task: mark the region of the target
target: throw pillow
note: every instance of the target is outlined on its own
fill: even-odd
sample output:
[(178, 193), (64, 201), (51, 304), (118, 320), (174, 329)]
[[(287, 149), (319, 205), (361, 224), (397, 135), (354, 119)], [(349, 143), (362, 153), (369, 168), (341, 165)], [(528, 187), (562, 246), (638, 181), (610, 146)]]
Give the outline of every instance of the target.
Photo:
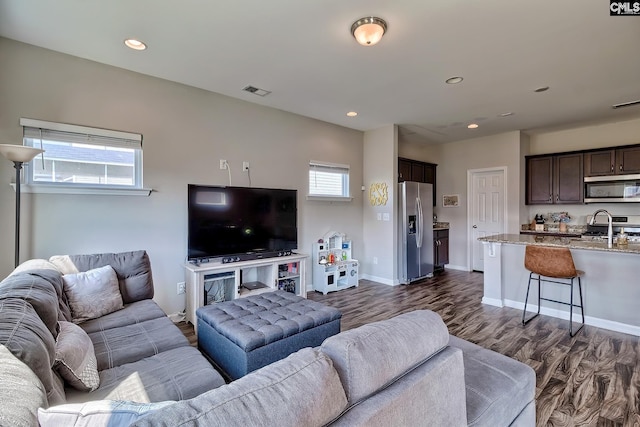
[(74, 323), (63, 321), (59, 321), (60, 331), (56, 341), (55, 362), (54, 367), (65, 381), (70, 385), (75, 388), (82, 391), (92, 391), (98, 388), (100, 381), (95, 353), (92, 341), (85, 331)]
[(41, 408), (38, 411), (38, 420), (40, 427), (58, 426), (73, 427), (96, 427), (127, 426), (147, 414), (175, 403), (170, 401), (151, 403), (140, 403), (124, 401), (102, 400), (78, 404), (68, 404), (52, 407), (46, 410)]
[(103, 267), (79, 273), (71, 274), (67, 274), (63, 276), (64, 284), (64, 291), (67, 297), (74, 323), (81, 323), (88, 320), (100, 317), (123, 308), (123, 302), (119, 287), (119, 283), (115, 272), (112, 267), (107, 265)]

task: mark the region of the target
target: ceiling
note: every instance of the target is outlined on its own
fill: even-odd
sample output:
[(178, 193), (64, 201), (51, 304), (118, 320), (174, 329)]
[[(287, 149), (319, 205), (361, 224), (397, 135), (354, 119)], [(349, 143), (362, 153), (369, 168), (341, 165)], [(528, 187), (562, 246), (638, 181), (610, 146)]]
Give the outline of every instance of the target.
[[(209, 0), (0, 0), (0, 36), (80, 57), (363, 131), (398, 123), (403, 139), (439, 143), (520, 130), (534, 132), (596, 122), (614, 121), (640, 117), (640, 105), (614, 110), (611, 105), (640, 99), (640, 16), (609, 16), (608, 5), (602, 0), (421, 0), (241, 0), (231, 1)], [(388, 30), (380, 43), (370, 47), (359, 46), (349, 32), (352, 23), (363, 16), (379, 16), (388, 22)], [(135, 37), (149, 45), (147, 51), (137, 52), (124, 47), (124, 38)], [(241, 90), (249, 84), (272, 92), (264, 98)], [(446, 78), (461, 75), (465, 81), (456, 85), (445, 84)], [(358, 117), (346, 117), (348, 111), (358, 111)], [(533, 90), (546, 86), (550, 89), (539, 93)], [(479, 124), (477, 129), (466, 128), (472, 122)]]

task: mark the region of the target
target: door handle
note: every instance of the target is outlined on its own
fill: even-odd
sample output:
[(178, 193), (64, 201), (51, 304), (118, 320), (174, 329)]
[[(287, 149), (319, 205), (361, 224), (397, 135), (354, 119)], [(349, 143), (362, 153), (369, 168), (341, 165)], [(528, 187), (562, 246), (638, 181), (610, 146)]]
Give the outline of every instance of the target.
[(472, 228), (477, 229), (478, 228), (477, 225), (473, 225)]

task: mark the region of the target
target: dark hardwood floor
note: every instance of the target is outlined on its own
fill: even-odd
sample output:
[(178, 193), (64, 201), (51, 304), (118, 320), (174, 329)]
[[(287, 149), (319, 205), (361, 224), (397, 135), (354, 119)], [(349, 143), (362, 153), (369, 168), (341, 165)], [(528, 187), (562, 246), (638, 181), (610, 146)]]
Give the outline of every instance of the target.
[[(523, 328), (521, 321), (522, 311), (510, 308), (500, 308), (481, 304), (483, 289), (483, 274), (447, 270), (436, 277), (405, 286), (387, 286), (364, 280), (360, 280), (360, 286), (323, 295), (317, 292), (309, 292), (307, 298), (336, 307), (342, 311), (342, 331), (368, 323), (393, 317), (398, 314), (418, 309), (430, 309), (440, 314), (452, 334), (526, 363), (537, 372), (536, 402), (537, 426), (640, 426), (640, 341), (638, 337), (587, 326), (573, 338), (569, 337), (567, 321), (541, 315)], [(182, 324), (183, 332), (194, 342), (193, 331), (190, 326)]]

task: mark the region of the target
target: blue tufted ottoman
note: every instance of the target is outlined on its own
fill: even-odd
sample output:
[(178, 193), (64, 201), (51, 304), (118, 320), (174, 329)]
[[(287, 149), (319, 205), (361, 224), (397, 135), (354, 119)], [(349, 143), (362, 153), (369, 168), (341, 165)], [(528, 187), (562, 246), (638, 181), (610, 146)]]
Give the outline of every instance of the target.
[(282, 291), (274, 291), (206, 306), (200, 308), (196, 311), (199, 349), (215, 363), (229, 379), (235, 380), (252, 371), (281, 359), (302, 348), (319, 346), (325, 339), (340, 332), (341, 312), (335, 308), (299, 297), (291, 293)]

